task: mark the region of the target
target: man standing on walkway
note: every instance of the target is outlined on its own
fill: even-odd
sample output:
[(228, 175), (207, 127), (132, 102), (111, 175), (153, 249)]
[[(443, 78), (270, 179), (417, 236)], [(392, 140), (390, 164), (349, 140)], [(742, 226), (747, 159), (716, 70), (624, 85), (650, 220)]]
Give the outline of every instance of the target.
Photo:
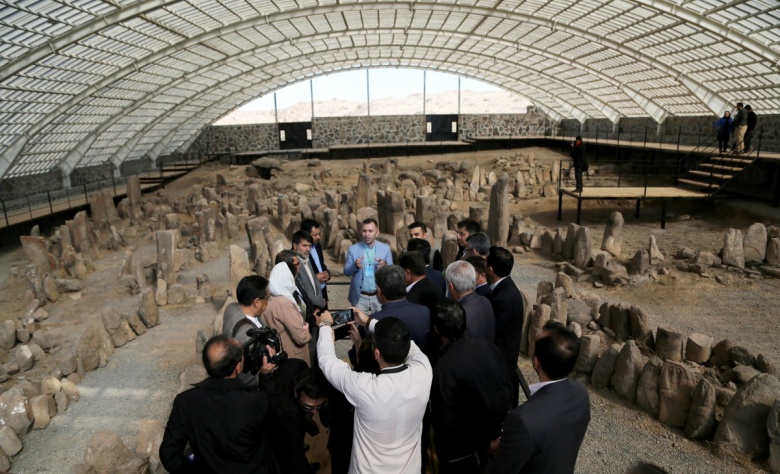
[(744, 136), (745, 153), (750, 153), (752, 150), (751, 142), (754, 137), (755, 130), (757, 123), (757, 116), (750, 105), (746, 105), (745, 109), (747, 112), (747, 127), (745, 137)]
[(349, 247), (344, 268), (344, 275), (351, 278), (348, 300), (354, 306), (369, 314), (380, 310), (381, 306), (377, 298), (375, 275), (376, 269), (393, 264), (391, 251), (389, 246), (376, 240), (379, 235), (378, 223), (374, 218), (368, 218), (363, 221), (361, 227), (362, 242), (356, 243)]
[(585, 146), (581, 136), (577, 136), (572, 144), (571, 157), (572, 158), (575, 171), (575, 177), (576, 185), (575, 192), (583, 192), (583, 184), (582, 177), (583, 171), (587, 171), (588, 167), (585, 155)]
[(739, 102), (736, 106), (736, 111), (733, 118), (733, 123), (735, 139), (735, 153), (740, 154), (744, 152), (744, 141), (748, 126), (747, 119), (747, 112), (744, 108), (743, 103)]

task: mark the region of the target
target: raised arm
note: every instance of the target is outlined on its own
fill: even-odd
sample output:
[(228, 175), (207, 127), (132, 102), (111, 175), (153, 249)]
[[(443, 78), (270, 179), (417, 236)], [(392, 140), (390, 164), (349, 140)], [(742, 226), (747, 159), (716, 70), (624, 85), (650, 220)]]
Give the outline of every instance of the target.
[(326, 378), (339, 392), (343, 393), (352, 406), (358, 406), (359, 404), (361, 389), (361, 379), (373, 377), (371, 374), (363, 373), (359, 373), (352, 371), (348, 364), (337, 357), (335, 353), (335, 347), (332, 327), (328, 326), (321, 326), (319, 333), (319, 338), (317, 344), (317, 353), (319, 366)]

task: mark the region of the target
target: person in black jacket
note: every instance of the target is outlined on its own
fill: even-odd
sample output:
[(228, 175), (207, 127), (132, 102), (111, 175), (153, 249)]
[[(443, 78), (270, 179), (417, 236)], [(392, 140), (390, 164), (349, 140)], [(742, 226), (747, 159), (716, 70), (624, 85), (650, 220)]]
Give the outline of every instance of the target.
[(405, 275), (406, 289), (406, 298), (410, 303), (414, 303), (426, 306), (431, 314), (435, 311), (436, 304), (444, 298), (444, 293), (440, 286), (435, 283), (430, 279), (426, 277), (424, 260), (421, 254), (417, 252), (405, 252), (400, 255), (398, 259), (398, 264), (403, 270)]
[(445, 343), (435, 363), (431, 397), (431, 408), (439, 470), (442, 474), (475, 473), (479, 471), (479, 466), (485, 462), (488, 454), (497, 447), (504, 419), (510, 408), (508, 372), (501, 353), (493, 342), (480, 339), (471, 339), (466, 336), (466, 314), (460, 303), (448, 298), (438, 305), (435, 320), (435, 329)]
[(319, 369), (309, 368), (304, 361), (297, 359), (290, 359), (281, 364), (273, 374), (275, 390), (271, 399), (276, 419), (276, 427), (271, 443), (282, 472), (293, 474), (308, 474), (317, 472), (321, 464), (317, 462), (310, 464), (305, 454), (304, 439), (307, 433), (313, 436), (319, 433), (319, 429), (313, 418), (317, 413), (324, 425), (328, 424), (326, 409), (328, 402), (326, 396), (329, 385)]
[(505, 362), (510, 372), (512, 382), (511, 395), (512, 407), (518, 406), (519, 398), (520, 377), (517, 373), (517, 362), (522, 334), (524, 314), (524, 307), (522, 295), (510, 276), (514, 261), (512, 254), (507, 249), (492, 245), (486, 259), (487, 277), (492, 289), (488, 299), (490, 300), (496, 320), (496, 343), (503, 354)]
[[(270, 423), (270, 411), (269, 394), (261, 389), (257, 378), (250, 379), (242, 373), (243, 353), (238, 340), (222, 335), (218, 335), (210, 339), (203, 348), (202, 359), (209, 377), (176, 396), (159, 451), (160, 460), (167, 471), (173, 474), (221, 472), (240, 473), (280, 473), (268, 444)], [(187, 444), (192, 448), (192, 456), (184, 455)], [(264, 368), (268, 365), (264, 357)]]
[(755, 133), (755, 129), (757, 124), (757, 116), (750, 105), (746, 105), (745, 109), (747, 112), (747, 128), (744, 139), (745, 153), (750, 153), (752, 149), (751, 143)]
[(572, 158), (575, 170), (575, 175), (576, 185), (575, 192), (582, 192), (583, 188), (582, 175), (583, 171), (587, 171), (588, 167), (585, 155), (585, 146), (581, 136), (577, 136), (572, 144), (571, 157)]
[(442, 294), (446, 293), (446, 282), (442, 272), (434, 269), (430, 264), (431, 250), (432, 248), (428, 240), (420, 238), (411, 238), (407, 245), (407, 251), (414, 251), (418, 252), (423, 256), (425, 263), (425, 276), (441, 288)]

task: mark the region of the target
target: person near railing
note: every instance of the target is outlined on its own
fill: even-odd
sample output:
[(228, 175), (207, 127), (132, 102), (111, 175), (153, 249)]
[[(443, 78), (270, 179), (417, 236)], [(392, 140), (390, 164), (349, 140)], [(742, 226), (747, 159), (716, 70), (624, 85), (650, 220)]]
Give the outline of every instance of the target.
[(578, 135), (572, 144), (571, 157), (573, 161), (575, 172), (576, 187), (574, 191), (577, 192), (583, 192), (582, 172), (588, 170), (588, 166), (585, 155), (585, 146), (581, 136)]
[(749, 153), (752, 151), (751, 142), (753, 137), (757, 122), (757, 116), (750, 105), (746, 105), (745, 109), (747, 112), (747, 128), (746, 133), (744, 139), (744, 143), (745, 153)]
[(740, 101), (736, 106), (736, 112), (733, 121), (735, 144), (734, 153), (740, 154), (744, 152), (744, 141), (747, 128), (747, 112), (744, 108), (744, 104)]
[(724, 153), (728, 152), (728, 145), (732, 127), (733, 121), (730, 115), (730, 111), (725, 111), (723, 116), (712, 124), (717, 128), (717, 136), (719, 152)]

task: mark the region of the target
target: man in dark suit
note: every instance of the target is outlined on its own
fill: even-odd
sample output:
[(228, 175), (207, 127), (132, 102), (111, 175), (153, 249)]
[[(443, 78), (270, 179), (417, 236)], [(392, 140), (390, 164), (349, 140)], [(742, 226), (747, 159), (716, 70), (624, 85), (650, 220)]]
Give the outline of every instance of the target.
[[(160, 460), (167, 471), (173, 474), (196, 472), (267, 473), (279, 472), (268, 444), (270, 429), (270, 409), (268, 392), (260, 390), (257, 378), (251, 379), (241, 374), (244, 361), (241, 347), (237, 340), (223, 335), (212, 337), (205, 345), (202, 354), (202, 360), (209, 377), (176, 396), (159, 451)], [(192, 450), (192, 457), (185, 456), (185, 448), (188, 442)], [(268, 361), (264, 357), (263, 373), (270, 373)]]
[(486, 259), (486, 267), (487, 279), (491, 287), (490, 300), (496, 320), (496, 343), (504, 355), (506, 363), (512, 377), (512, 407), (517, 406), (519, 399), (520, 378), (517, 372), (517, 362), (522, 334), (524, 311), (522, 295), (510, 276), (514, 261), (512, 254), (505, 248), (492, 246)]
[(481, 296), (488, 297), (491, 291), (490, 285), (487, 281), (485, 258), (477, 256), (466, 257), (466, 261), (471, 264), (474, 268), (476, 276), (476, 283), (475, 292)]
[(466, 219), (457, 223), (456, 228), (457, 229), (456, 236), (458, 244), (458, 254), (456, 260), (463, 260), (468, 256), (466, 252), (467, 246), (467, 240), (470, 235), (481, 231), (481, 227), (479, 223), (471, 219)]
[(478, 472), (489, 451), (497, 447), (503, 421), (509, 408), (509, 381), (506, 367), (501, 353), (493, 342), (466, 337), (467, 315), (459, 303), (447, 298), (437, 306), (434, 325), (436, 331), (445, 343), (435, 363), (431, 399), (431, 408), (439, 470), (443, 474)]
[(425, 306), (408, 301), (406, 293), (404, 269), (396, 265), (387, 265), (376, 270), (375, 276), (377, 288), (377, 296), (382, 306), (381, 310), (371, 315), (372, 319), (380, 320), (386, 317), (393, 316), (404, 322), (409, 328), (412, 339), (424, 353), (427, 349), (427, 344), (431, 327), (429, 309)]
[[(422, 222), (416, 221), (406, 227), (409, 229), (409, 239), (421, 238), (422, 239), (429, 240), (427, 229), (427, 226)], [(430, 261), (426, 260), (429, 265), (435, 270), (441, 272), (443, 269), (443, 262), (441, 253), (438, 249), (433, 251), (433, 255)]]
[(322, 295), (326, 302), (326, 309), (328, 300), (327, 289), (327, 282), (330, 280), (331, 276), (325, 262), (323, 250), (321, 244), (321, 224), (317, 221), (313, 219), (304, 219), (301, 223), (300, 230), (304, 230), (310, 234), (312, 238), (311, 260), (317, 272), (316, 276), (321, 285)]
[(472, 339), (485, 339), (495, 346), (495, 318), (490, 300), (475, 293), (475, 272), (473, 266), (465, 261), (457, 261), (450, 264), (446, 270), (448, 289), (452, 298), (460, 303), (465, 311), (466, 323), (466, 335)]
[(441, 271), (438, 271), (431, 267), (430, 263), (431, 249), (430, 243), (426, 239), (414, 238), (408, 242), (407, 251), (417, 251), (423, 256), (425, 264), (425, 276), (438, 286), (441, 288), (442, 294), (446, 294), (446, 281)]
[(567, 329), (560, 324), (545, 325), (535, 344), (533, 366), (539, 377), (540, 382), (530, 386), (531, 396), (528, 401), (513, 410), (507, 418), (498, 450), (486, 472), (506, 474), (525, 473), (532, 474), (555, 473), (565, 474), (574, 472), (578, 453), (590, 420), (590, 409), (588, 393), (583, 385), (567, 377), (575, 365), (579, 349), (579, 340), (574, 332)]
[(425, 276), (425, 265), (424, 260), (421, 254), (417, 252), (405, 252), (399, 256), (399, 266), (404, 270), (406, 285), (406, 297), (409, 302), (425, 305), (429, 310), (429, 315), (435, 312), (436, 304), (444, 298), (444, 294), (441, 288)]

